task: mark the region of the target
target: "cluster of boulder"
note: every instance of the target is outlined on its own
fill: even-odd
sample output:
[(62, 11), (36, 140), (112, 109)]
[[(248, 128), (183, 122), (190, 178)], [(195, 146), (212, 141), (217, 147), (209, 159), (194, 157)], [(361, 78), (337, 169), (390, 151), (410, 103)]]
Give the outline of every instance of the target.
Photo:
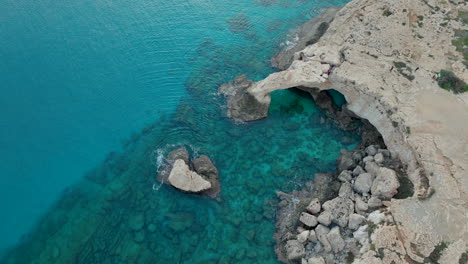
[[(307, 206), (296, 206), (296, 221), (295, 230), (283, 237), (283, 260), (290, 263), (317, 264), (352, 263), (353, 259), (367, 253), (371, 248), (370, 235), (372, 227), (390, 219), (385, 206), (396, 193), (400, 185), (397, 174), (394, 170), (384, 166), (392, 161), (390, 152), (374, 144), (364, 149), (350, 152), (344, 151), (338, 161), (338, 172), (339, 190), (336, 197), (322, 202), (317, 198), (296, 201), (297, 204), (302, 204)], [(280, 198), (284, 200), (284, 193)]]
[(212, 198), (219, 199), (220, 187), (218, 175), (218, 171), (208, 156), (202, 155), (190, 161), (189, 153), (186, 148), (182, 147), (169, 152), (167, 156), (164, 164), (159, 171), (158, 178), (159, 182), (167, 182), (178, 190), (189, 193), (205, 194)]

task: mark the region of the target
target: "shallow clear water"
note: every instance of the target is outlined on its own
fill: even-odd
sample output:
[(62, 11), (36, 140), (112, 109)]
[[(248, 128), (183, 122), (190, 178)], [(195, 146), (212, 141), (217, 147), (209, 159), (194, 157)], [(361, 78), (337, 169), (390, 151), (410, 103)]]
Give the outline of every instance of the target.
[[(270, 74), (269, 58), (280, 49), (289, 31), (318, 12), (318, 7), (341, 5), (347, 1), (232, 1), (213, 1), (117, 1), (7, 1), (0, 10), (0, 78), (3, 87), (0, 99), (0, 120), (1, 194), (1, 202), (0, 247), (8, 246), (33, 223), (37, 225), (10, 254), (12, 263), (30, 263), (33, 258), (38, 263), (156, 263), (253, 263), (275, 263), (272, 235), (274, 231), (275, 190), (288, 191), (311, 179), (314, 173), (333, 170), (340, 148), (353, 148), (358, 142), (357, 136), (339, 130), (329, 123), (306, 94), (289, 91), (274, 92), (269, 118), (248, 124), (235, 124), (224, 117), (223, 100), (216, 92), (218, 85), (243, 73), (256, 80)], [(159, 159), (179, 144), (189, 146), (193, 155), (208, 154), (221, 172), (222, 202), (218, 203), (207, 198), (182, 194), (167, 186), (154, 182)], [(87, 177), (68, 189), (50, 210), (46, 210), (64, 187), (78, 180), (85, 172)], [(45, 212), (45, 216), (37, 223), (37, 216)], [(118, 150), (106, 156), (110, 150)]]

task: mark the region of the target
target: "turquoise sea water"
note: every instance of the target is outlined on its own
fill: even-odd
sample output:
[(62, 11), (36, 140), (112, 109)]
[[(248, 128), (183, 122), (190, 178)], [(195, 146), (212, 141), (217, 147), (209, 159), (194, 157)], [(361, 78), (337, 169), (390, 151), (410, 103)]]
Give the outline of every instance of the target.
[[(0, 247), (5, 249), (15, 243), (20, 235), (26, 234), (4, 260), (16, 263), (71, 263), (141, 263), (224, 263), (275, 263), (272, 235), (274, 231), (275, 190), (289, 191), (312, 179), (313, 173), (333, 170), (340, 148), (352, 148), (359, 142), (356, 135), (338, 130), (329, 121), (321, 122), (324, 116), (306, 94), (290, 91), (275, 91), (269, 118), (248, 124), (235, 124), (224, 117), (223, 100), (215, 91), (220, 84), (242, 73), (258, 80), (270, 73), (269, 58), (282, 47), (290, 30), (315, 15), (321, 7), (341, 5), (348, 1), (247, 0), (231, 1), (31, 1), (4, 1), (0, 9), (0, 77), (2, 92), (0, 99), (0, 187), (0, 234)], [(222, 187), (222, 203), (202, 197), (182, 194), (165, 185), (160, 187), (154, 179), (162, 156), (180, 144), (189, 147), (193, 155), (208, 154), (219, 168)]]

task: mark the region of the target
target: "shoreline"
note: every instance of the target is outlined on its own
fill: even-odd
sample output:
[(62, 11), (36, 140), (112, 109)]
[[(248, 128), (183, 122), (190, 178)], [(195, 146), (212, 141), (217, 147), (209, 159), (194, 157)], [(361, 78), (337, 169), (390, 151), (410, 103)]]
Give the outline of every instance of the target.
[[(272, 74), (260, 82), (252, 82), (244, 77), (228, 84), (228, 116), (241, 121), (248, 121), (266, 118), (271, 100), (270, 93), (275, 90), (305, 87), (313, 91), (312, 96), (317, 100), (322, 92), (333, 88), (345, 96), (347, 103), (346, 108), (353, 118), (357, 117), (369, 121), (381, 135), (392, 158), (401, 161), (402, 184), (415, 186), (412, 195), (399, 199), (389, 199), (385, 203), (384, 221), (366, 225), (373, 230), (367, 235), (374, 243), (352, 263), (406, 263), (437, 262), (451, 264), (466, 260), (468, 253), (468, 241), (467, 216), (468, 200), (466, 171), (468, 171), (468, 153), (465, 148), (468, 144), (468, 125), (460, 120), (468, 120), (468, 93), (450, 91), (437, 79), (441, 72), (448, 72), (462, 83), (468, 82), (468, 69), (456, 41), (461, 32), (468, 32), (468, 26), (462, 11), (468, 12), (468, 4), (462, 1), (454, 1), (442, 6), (422, 0), (411, 4), (402, 0), (392, 1), (351, 1), (339, 11), (319, 41), (294, 54), (294, 60), (286, 70)], [(286, 238), (291, 241), (282, 251), (303, 252), (291, 258), (305, 256), (298, 240), (305, 241), (302, 232), (313, 231), (300, 229), (297, 239)], [(302, 263), (325, 263), (325, 260), (302, 259)], [(332, 109), (325, 108), (326, 112), (337, 113)], [(237, 93), (232, 92), (237, 86), (241, 87)], [(323, 106), (330, 105), (325, 99)], [(284, 197), (291, 197), (286, 194), (280, 193)]]

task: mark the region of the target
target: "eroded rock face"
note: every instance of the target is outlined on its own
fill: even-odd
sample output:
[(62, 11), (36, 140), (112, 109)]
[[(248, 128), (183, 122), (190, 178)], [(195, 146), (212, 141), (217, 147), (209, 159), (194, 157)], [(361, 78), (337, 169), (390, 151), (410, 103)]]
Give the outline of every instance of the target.
[(192, 164), (195, 171), (200, 175), (204, 176), (211, 184), (211, 188), (204, 193), (213, 198), (218, 198), (221, 190), (219, 180), (218, 173), (217, 169), (209, 157), (205, 155), (202, 155), (192, 160)]
[(169, 183), (176, 188), (185, 192), (198, 193), (205, 191), (211, 188), (211, 183), (195, 172), (191, 171), (187, 164), (181, 159), (177, 159), (174, 163), (173, 167), (168, 178)]
[(252, 95), (248, 89), (253, 83), (252, 81), (247, 79), (244, 74), (236, 78), (235, 80), (222, 85), (219, 89), (219, 92), (225, 95), (227, 99), (227, 106), (228, 108), (227, 115), (235, 120), (244, 122), (257, 120), (265, 118), (267, 116), (270, 102), (269, 101), (265, 102), (260, 101), (253, 95)]
[(338, 197), (334, 199), (329, 201), (328, 201), (323, 204), (323, 209), (326, 211), (330, 212), (332, 222), (342, 227), (346, 227), (348, 223), (349, 217), (354, 211), (354, 204), (351, 200), (347, 198)]

